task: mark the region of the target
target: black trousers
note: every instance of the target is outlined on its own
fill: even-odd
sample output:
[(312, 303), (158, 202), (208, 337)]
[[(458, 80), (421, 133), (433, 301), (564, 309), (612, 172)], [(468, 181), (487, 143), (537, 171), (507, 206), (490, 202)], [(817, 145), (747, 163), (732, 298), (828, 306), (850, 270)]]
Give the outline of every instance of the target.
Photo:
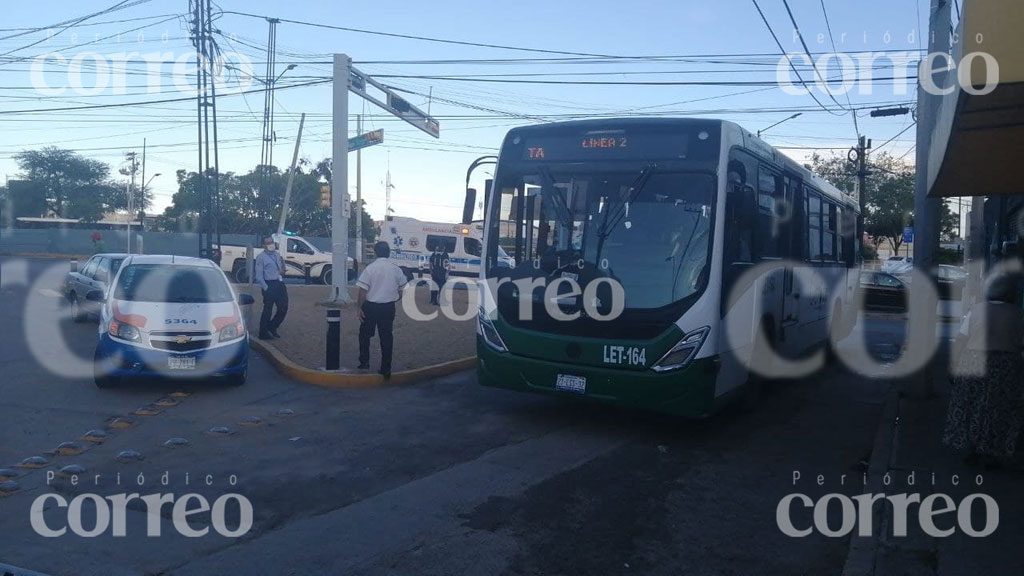
[(393, 345), (393, 325), (396, 313), (396, 306), (394, 302), (388, 303), (382, 303), (364, 302), (362, 309), (365, 315), (359, 330), (359, 365), (368, 365), (370, 341), (376, 332), (380, 335), (381, 365), (380, 370), (387, 373), (391, 373)]
[(263, 308), (260, 323), (260, 328), (259, 332), (261, 336), (266, 336), (271, 330), (276, 331), (283, 322), (288, 310), (288, 296), (285, 284), (279, 280), (277, 281), (267, 281), (268, 289), (263, 292)]
[(447, 280), (447, 275), (432, 275), (431, 277), (436, 285), (436, 289), (432, 289), (430, 303), (435, 305), (439, 305), (439, 295), (443, 288)]

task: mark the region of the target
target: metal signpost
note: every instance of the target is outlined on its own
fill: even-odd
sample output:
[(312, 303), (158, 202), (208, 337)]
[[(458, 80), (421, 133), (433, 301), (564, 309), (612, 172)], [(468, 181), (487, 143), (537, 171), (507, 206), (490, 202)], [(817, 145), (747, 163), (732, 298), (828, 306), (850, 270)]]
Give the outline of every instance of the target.
[[(438, 139), (441, 128), (436, 120), (408, 102), (392, 90), (352, 67), (351, 58), (344, 54), (335, 54), (333, 61), (333, 111), (332, 190), (346, 192), (331, 194), (332, 234), (332, 298), (334, 302), (344, 303), (352, 301), (347, 288), (348, 224), (348, 168), (347, 155), (350, 150), (378, 144), (383, 141), (383, 130), (378, 130), (349, 139), (348, 134), (348, 94), (351, 92), (365, 99)], [(371, 95), (368, 91), (371, 87), (382, 93), (382, 97)]]

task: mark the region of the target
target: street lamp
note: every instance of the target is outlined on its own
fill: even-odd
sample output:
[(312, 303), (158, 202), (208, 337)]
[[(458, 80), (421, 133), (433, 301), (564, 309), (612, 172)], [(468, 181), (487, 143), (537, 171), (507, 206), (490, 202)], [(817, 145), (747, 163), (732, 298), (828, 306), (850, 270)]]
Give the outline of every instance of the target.
[(760, 137), (762, 133), (767, 131), (783, 123), (796, 118), (802, 115), (802, 113), (797, 113), (788, 117), (757, 132), (757, 136)]

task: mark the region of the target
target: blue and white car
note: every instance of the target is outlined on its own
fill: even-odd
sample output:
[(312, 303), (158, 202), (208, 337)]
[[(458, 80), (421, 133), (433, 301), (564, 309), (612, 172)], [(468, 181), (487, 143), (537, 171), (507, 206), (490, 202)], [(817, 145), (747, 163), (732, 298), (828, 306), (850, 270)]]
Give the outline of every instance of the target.
[(211, 260), (163, 255), (133, 255), (124, 261), (106, 292), (92, 291), (86, 295), (88, 300), (101, 303), (98, 341), (94, 361), (96, 386), (108, 387), (136, 378), (216, 378), (240, 386), (246, 379), (250, 351), (248, 334), (240, 307), (254, 303), (249, 294), (236, 295), (223, 271)]

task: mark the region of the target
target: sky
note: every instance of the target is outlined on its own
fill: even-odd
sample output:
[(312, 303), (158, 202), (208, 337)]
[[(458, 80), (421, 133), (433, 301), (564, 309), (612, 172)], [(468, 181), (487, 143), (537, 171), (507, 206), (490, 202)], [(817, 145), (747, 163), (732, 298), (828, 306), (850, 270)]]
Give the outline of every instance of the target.
[[(217, 0), (214, 5), (217, 44), (232, 62), (248, 59), (257, 78), (266, 72), (267, 17), (386, 33), (509, 47), (491, 48), (330, 29), (283, 21), (277, 25), (277, 74), (284, 72), (276, 90), (274, 164), (284, 168), (290, 162), (301, 113), (308, 113), (299, 156), (314, 163), (331, 155), (332, 86), (328, 84), (288, 87), (330, 78), (332, 53), (348, 53), (359, 70), (408, 93), (408, 100), (439, 119), (439, 140), (350, 94), (349, 136), (356, 134), (356, 114), (365, 114), (364, 131), (384, 128), (384, 143), (362, 152), (362, 194), (374, 219), (385, 213), (385, 178), (390, 167), (394, 214), (431, 220), (456, 222), (461, 216), (466, 170), (475, 157), (495, 153), (508, 128), (583, 115), (650, 114), (723, 118), (757, 132), (785, 119), (762, 137), (801, 162), (815, 152), (844, 154), (861, 133), (874, 140), (874, 153), (888, 152), (914, 162), (912, 115), (870, 118), (869, 110), (915, 101), (913, 82), (882, 81), (860, 82), (850, 93), (831, 96), (813, 86), (814, 96), (786, 93), (776, 80), (780, 51), (752, 0), (520, 1), (496, 3), (444, 0), (432, 3), (392, 0), (388, 2)], [(146, 171), (156, 198), (152, 212), (161, 212), (176, 191), (175, 170), (196, 170), (196, 101), (141, 103), (187, 97), (189, 72), (188, 0), (61, 0), (5, 3), (0, 26), (0, 177), (18, 177), (14, 153), (55, 145), (110, 164), (115, 177), (127, 151), (146, 152)], [(810, 53), (841, 52), (860, 65), (863, 53), (884, 51), (902, 63), (919, 57), (929, 0), (863, 0), (857, 3), (823, 0), (788, 0)], [(264, 96), (258, 93), (220, 95), (217, 100), (221, 172), (248, 172), (260, 161)], [(804, 53), (783, 0), (757, 0), (785, 52)], [(225, 92), (262, 88), (240, 64), (225, 74)], [(893, 60), (880, 58), (874, 77), (891, 77)], [(349, 153), (350, 189), (355, 197), (355, 153)], [(814, 83), (815, 69), (798, 62), (803, 80)], [(838, 58), (832, 58), (829, 70), (817, 69), (822, 76), (838, 76)], [(490, 168), (477, 169), (473, 185), (480, 187)], [(119, 10), (74, 22), (119, 4)], [(559, 52), (633, 58), (593, 58)], [(63, 110), (98, 104), (109, 108)], [(582, 84), (578, 82), (624, 82), (633, 84)]]

